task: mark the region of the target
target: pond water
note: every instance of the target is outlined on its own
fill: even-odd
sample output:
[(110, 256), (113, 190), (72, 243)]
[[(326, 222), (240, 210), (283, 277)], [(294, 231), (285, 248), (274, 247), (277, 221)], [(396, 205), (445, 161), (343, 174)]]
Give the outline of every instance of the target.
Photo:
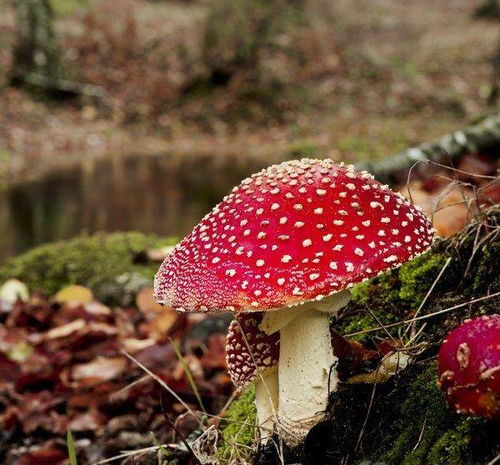
[(19, 184), (0, 193), (0, 262), (38, 244), (71, 237), (82, 232), (92, 233), (98, 231), (125, 231), (132, 230), (169, 235), (184, 235), (240, 180), (260, 167), (257, 162), (250, 162), (238, 157), (226, 157), (216, 161), (213, 156), (196, 155), (180, 158), (163, 154), (159, 155), (143, 155), (117, 156), (85, 162), (80, 165), (54, 172), (37, 181)]

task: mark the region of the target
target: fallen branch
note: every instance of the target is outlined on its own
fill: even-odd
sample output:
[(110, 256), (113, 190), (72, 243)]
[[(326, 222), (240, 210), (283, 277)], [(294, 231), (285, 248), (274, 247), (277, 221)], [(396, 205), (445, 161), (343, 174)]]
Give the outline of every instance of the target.
[(494, 149), (500, 147), (500, 113), (496, 113), (484, 118), (478, 123), (445, 135), (437, 140), (422, 144), (416, 147), (412, 147), (385, 159), (375, 162), (360, 162), (357, 167), (370, 171), (381, 182), (392, 183), (398, 173), (407, 172), (418, 161), (445, 162), (452, 162), (459, 159), (463, 155), (467, 153), (490, 152)]

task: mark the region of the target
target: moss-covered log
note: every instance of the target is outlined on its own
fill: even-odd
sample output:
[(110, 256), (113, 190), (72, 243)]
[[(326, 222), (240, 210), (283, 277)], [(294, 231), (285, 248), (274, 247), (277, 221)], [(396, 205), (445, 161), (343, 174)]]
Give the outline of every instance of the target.
[(9, 278), (21, 279), (32, 291), (41, 291), (51, 295), (69, 284), (79, 284), (89, 287), (100, 300), (107, 303), (127, 304), (137, 288), (146, 284), (151, 285), (153, 276), (159, 264), (147, 262), (146, 249), (175, 244), (175, 239), (162, 239), (158, 236), (133, 233), (97, 234), (92, 236), (84, 235), (65, 241), (40, 246), (7, 261), (0, 269), (0, 283)]
[[(285, 450), (285, 463), (337, 464), (438, 465), (486, 464), (500, 453), (498, 423), (484, 419), (458, 415), (449, 409), (436, 385), (437, 376), (436, 357), (439, 346), (448, 331), (467, 318), (479, 315), (498, 313), (500, 306), (500, 296), (488, 297), (500, 292), (500, 208), (497, 207), (457, 236), (436, 242), (431, 251), (398, 269), (355, 287), (352, 302), (332, 325), (338, 331), (362, 342), (366, 347), (373, 348), (389, 334), (404, 343), (411, 339), (411, 324), (402, 322), (411, 320), (422, 304), (419, 315), (424, 318), (415, 322), (415, 329), (423, 331), (409, 346), (414, 358), (413, 363), (384, 384), (343, 384), (331, 397), (328, 411), (329, 419), (312, 429), (304, 444), (294, 451)], [(249, 427), (236, 437), (230, 437), (235, 432), (230, 410), (227, 421), (228, 426), (223, 432), (220, 457), (235, 457), (240, 438), (247, 438), (252, 431)], [(281, 463), (274, 445), (253, 455), (254, 463), (270, 465)], [(248, 405), (233, 408), (241, 422), (241, 412), (247, 412), (247, 422), (253, 422), (248, 407), (249, 395), (238, 402)], [(380, 326), (380, 322), (385, 325), (394, 325), (383, 329), (371, 330)], [(373, 366), (365, 366), (360, 370), (373, 370)]]

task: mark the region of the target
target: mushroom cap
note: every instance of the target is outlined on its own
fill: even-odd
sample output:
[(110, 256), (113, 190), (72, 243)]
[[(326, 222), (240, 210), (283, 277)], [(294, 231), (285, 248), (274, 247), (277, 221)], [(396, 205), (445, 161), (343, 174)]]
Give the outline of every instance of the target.
[(322, 298), (402, 264), (427, 250), (432, 242), (434, 231), (429, 221), (420, 208), (410, 203), (405, 197), (374, 180), (370, 173), (356, 171), (353, 165), (336, 164), (330, 159), (318, 160), (302, 159), (271, 166), (247, 178), (219, 203), (176, 247), (164, 261), (155, 277), (155, 296), (158, 301), (181, 311), (260, 311), (280, 308)]
[(441, 346), (438, 357), (439, 375), (439, 383), (449, 405), (459, 413), (492, 418), (500, 418), (500, 315), (490, 315), (467, 320), (448, 334)]
[(228, 372), (234, 385), (240, 390), (244, 388), (256, 379), (259, 373), (263, 373), (277, 366), (279, 361), (279, 332), (268, 335), (258, 327), (261, 322), (264, 314), (259, 312), (237, 314), (236, 319), (232, 321), (228, 329), (226, 349), (226, 360), (228, 368)]

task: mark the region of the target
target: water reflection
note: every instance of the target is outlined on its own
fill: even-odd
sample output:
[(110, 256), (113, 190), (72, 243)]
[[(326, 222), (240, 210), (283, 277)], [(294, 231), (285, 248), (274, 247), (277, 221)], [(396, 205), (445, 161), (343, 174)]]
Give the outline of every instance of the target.
[(96, 161), (90, 161), (78, 166), (53, 173), (39, 181), (17, 185), (0, 194), (0, 261), (38, 244), (71, 237), (81, 232), (137, 230), (147, 232), (182, 235), (189, 231), (198, 220), (238, 181), (260, 167), (236, 157), (217, 161), (210, 156), (196, 156), (179, 159), (166, 155), (152, 156), (118, 156)]

